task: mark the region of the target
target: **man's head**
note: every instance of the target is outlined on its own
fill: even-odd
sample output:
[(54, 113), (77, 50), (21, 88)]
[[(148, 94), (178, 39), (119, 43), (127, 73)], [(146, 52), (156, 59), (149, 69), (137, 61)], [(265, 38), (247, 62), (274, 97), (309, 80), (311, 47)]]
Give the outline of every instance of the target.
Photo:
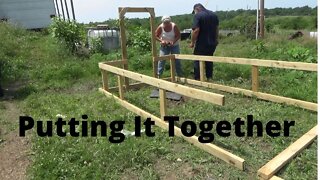
[(200, 3), (198, 3), (194, 5), (192, 14), (196, 14), (201, 11), (206, 9), (205, 8), (201, 3)]
[(169, 16), (163, 16), (161, 20), (163, 24), (166, 24), (164, 25), (169, 24), (171, 23), (171, 17)]

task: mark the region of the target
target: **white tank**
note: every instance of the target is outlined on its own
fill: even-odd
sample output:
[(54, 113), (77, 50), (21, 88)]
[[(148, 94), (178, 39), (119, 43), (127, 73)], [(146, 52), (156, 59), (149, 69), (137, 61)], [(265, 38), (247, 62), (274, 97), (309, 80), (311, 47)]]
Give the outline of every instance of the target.
[(310, 32), (310, 38), (317, 38), (317, 32)]
[(110, 50), (120, 48), (120, 33), (118, 30), (112, 29), (107, 29), (93, 28), (88, 30), (88, 34), (87, 34), (89, 42), (89, 48), (93, 47), (92, 46), (91, 42), (90, 44), (90, 39), (95, 38), (99, 38), (99, 36), (102, 40), (103, 46), (103, 50)]

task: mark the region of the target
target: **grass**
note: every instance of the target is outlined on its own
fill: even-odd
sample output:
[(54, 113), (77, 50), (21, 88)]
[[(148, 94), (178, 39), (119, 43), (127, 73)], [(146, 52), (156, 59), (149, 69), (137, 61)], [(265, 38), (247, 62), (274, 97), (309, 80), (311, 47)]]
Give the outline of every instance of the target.
[[(260, 167), (317, 124), (317, 113), (312, 112), (298, 108), (225, 93), (203, 88), (199, 88), (226, 95), (226, 106), (222, 107), (187, 98), (185, 102), (177, 104), (169, 101), (169, 114), (180, 116), (181, 122), (189, 118), (198, 123), (204, 120), (226, 120), (232, 123), (237, 117), (246, 118), (247, 114), (252, 114), (256, 120), (261, 120), (264, 124), (272, 119), (281, 122), (285, 120), (296, 121), (296, 125), (290, 130), (290, 137), (284, 137), (272, 138), (266, 135), (262, 138), (258, 137), (246, 137), (240, 138), (233, 135), (227, 138), (223, 138), (216, 135), (214, 143), (245, 159), (247, 164), (247, 169), (242, 172), (177, 137), (170, 138), (165, 131), (155, 127), (156, 136), (152, 138), (144, 136), (138, 138), (132, 137), (126, 138), (124, 143), (118, 144), (111, 144), (107, 138), (101, 137), (61, 138), (56, 136), (51, 138), (39, 138), (34, 129), (32, 139), (32, 165), (28, 171), (29, 179), (169, 179), (176, 176), (180, 179), (203, 179), (207, 178), (222, 179), (255, 179), (257, 171)], [(2, 52), (9, 52), (21, 42), (25, 48), (18, 49), (12, 54), (1, 55), (14, 63), (23, 60), (23, 66), (17, 66), (12, 72), (18, 71), (24, 76), (17, 78), (8, 77), (5, 84), (21, 79), (26, 79), (31, 83), (18, 91), (18, 99), (14, 102), (19, 105), (23, 114), (32, 116), (34, 120), (51, 121), (57, 121), (57, 114), (67, 115), (67, 119), (74, 117), (79, 120), (84, 113), (88, 115), (88, 121), (103, 120), (109, 123), (115, 120), (125, 120), (125, 130), (133, 131), (135, 114), (127, 110), (98, 92), (98, 88), (101, 87), (101, 76), (98, 66), (98, 62), (120, 59), (120, 51), (111, 52), (107, 54), (94, 54), (87, 58), (76, 57), (69, 53), (63, 48), (57, 45), (51, 37), (43, 33), (26, 32), (21, 30), (11, 31), (8, 26), (0, 23), (0, 28), (7, 29), (6, 33), (11, 33), (12, 43), (7, 45)], [(301, 39), (290, 41), (276, 35), (270, 35), (266, 40), (259, 42), (248, 40), (241, 36), (221, 39), (216, 52), (217, 56), (240, 57), (302, 61), (309, 59), (317, 59), (316, 42), (311, 39)], [(317, 102), (317, 77), (316, 73), (261, 68), (260, 73), (261, 91), (309, 101)], [(316, 179), (317, 165), (317, 141), (280, 171), (277, 175), (286, 179)], [(217, 63), (214, 69), (214, 81), (223, 84), (250, 89), (250, 81), (251, 68), (247, 66), (241, 66)], [(159, 117), (159, 100), (149, 98), (150, 93), (153, 88), (148, 87), (137, 91), (131, 91), (127, 93), (125, 98), (131, 103)], [(150, 53), (139, 52), (129, 47), (129, 69), (151, 76), (151, 57)], [(192, 61), (187, 61), (182, 63), (186, 76), (192, 78)], [(181, 42), (181, 54), (191, 54), (191, 50), (187, 46), (188, 42)], [(0, 113), (8, 111), (0, 101)], [(0, 125), (7, 123), (4, 117), (0, 116)], [(116, 85), (116, 78), (112, 77), (111, 85)]]

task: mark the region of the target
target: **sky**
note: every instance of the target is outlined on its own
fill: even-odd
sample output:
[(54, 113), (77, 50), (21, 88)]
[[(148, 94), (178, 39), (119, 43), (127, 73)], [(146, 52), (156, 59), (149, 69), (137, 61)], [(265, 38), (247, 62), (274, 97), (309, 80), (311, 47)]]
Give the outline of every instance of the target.
[[(97, 22), (101, 22), (110, 19), (118, 19), (118, 7), (150, 7), (154, 8), (156, 16), (170, 15), (169, 16), (184, 14), (188, 14), (192, 12), (193, 5), (197, 3), (201, 3), (206, 6), (206, 8), (214, 11), (219, 10), (226, 10), (249, 9), (257, 9), (258, 0), (73, 0), (76, 18), (78, 22), (82, 23)], [(286, 7), (301, 7), (307, 5), (311, 7), (317, 7), (317, 0), (265, 0), (265, 8)], [(146, 13), (127, 13), (126, 17), (130, 18), (137, 17), (141, 18), (150, 16)]]

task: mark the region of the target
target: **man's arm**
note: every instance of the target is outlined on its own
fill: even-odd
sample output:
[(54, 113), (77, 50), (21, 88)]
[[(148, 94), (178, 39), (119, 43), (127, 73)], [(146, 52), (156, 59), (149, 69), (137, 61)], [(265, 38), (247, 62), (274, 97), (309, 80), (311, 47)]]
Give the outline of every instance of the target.
[(175, 24), (174, 28), (175, 36), (175, 40), (174, 38), (173, 44), (174, 44), (181, 38), (181, 34), (179, 29)]
[(162, 39), (161, 41), (160, 36), (162, 32), (162, 29), (159, 25), (155, 32), (156, 40), (160, 42), (162, 42)]
[(192, 32), (191, 42), (190, 47), (193, 48), (198, 38), (200, 30), (200, 28), (195, 28)]

